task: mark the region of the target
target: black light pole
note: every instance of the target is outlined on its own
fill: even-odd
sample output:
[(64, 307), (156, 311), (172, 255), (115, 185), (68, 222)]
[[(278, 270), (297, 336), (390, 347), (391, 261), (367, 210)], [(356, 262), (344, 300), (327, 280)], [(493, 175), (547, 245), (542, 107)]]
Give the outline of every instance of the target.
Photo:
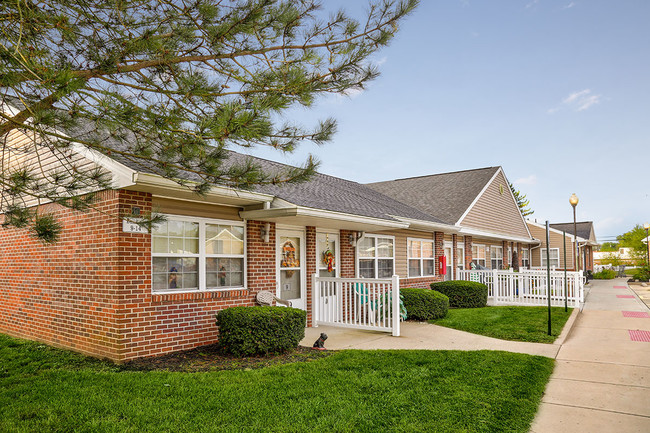
[(574, 255), (574, 261), (577, 272), (580, 272), (579, 255), (579, 249), (577, 237), (576, 211), (576, 207), (579, 201), (579, 199), (574, 192), (571, 196), (569, 201), (573, 208), (574, 230), (574, 240), (575, 244)]
[(548, 312), (548, 335), (550, 336), (552, 335), (551, 328), (551, 287), (550, 264), (550, 253), (549, 226), (549, 222), (547, 219), (546, 224), (546, 245), (547, 267), (547, 290)]
[(568, 299), (567, 301), (568, 295), (568, 288), (567, 271), (566, 250), (566, 231), (563, 231), (563, 244), (564, 266), (564, 283), (565, 305), (565, 312), (569, 311), (568, 310)]

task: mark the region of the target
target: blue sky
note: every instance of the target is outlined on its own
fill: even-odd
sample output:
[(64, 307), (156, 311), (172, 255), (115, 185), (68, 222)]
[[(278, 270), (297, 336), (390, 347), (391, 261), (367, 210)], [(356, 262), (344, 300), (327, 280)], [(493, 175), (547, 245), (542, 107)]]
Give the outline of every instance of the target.
[[(502, 166), (510, 181), (529, 198), (537, 221), (572, 222), (571, 193), (579, 195), (578, 220), (593, 220), (599, 239), (620, 234), (650, 219), (650, 64), (650, 2), (643, 0), (600, 1), (596, 0), (523, 0), (519, 1), (425, 0), (404, 23), (390, 46), (377, 53), (375, 60), (382, 74), (365, 91), (350, 97), (331, 97), (320, 100), (314, 108), (292, 110), (286, 115), (306, 125), (330, 116), (339, 120), (339, 130), (332, 142), (320, 147), (308, 143), (289, 156), (257, 148), (252, 154), (287, 163), (300, 163), (309, 152), (321, 159), (321, 172), (363, 183), (498, 165)], [(326, 1), (325, 8), (341, 4), (355, 16), (361, 16), (365, 2)]]

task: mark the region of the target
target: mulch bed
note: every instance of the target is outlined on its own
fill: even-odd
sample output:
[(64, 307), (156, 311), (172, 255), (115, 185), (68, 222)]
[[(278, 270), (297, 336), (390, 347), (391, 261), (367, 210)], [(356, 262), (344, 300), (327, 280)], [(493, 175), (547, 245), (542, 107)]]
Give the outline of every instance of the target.
[(199, 347), (191, 350), (159, 356), (136, 359), (123, 364), (122, 368), (126, 370), (149, 371), (173, 371), (194, 372), (224, 370), (244, 370), (257, 369), (276, 365), (300, 362), (308, 362), (330, 356), (334, 351), (321, 351), (301, 346), (295, 350), (283, 354), (252, 357), (237, 357), (223, 353), (218, 344)]

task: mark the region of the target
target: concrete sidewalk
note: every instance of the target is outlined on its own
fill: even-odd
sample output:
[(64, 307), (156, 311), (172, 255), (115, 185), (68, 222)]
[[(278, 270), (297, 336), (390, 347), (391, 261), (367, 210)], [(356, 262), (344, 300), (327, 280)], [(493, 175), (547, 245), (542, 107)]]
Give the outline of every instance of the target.
[(532, 433), (590, 432), (650, 433), (650, 342), (632, 340), (630, 331), (645, 331), (650, 337), (650, 317), (625, 317), (623, 311), (633, 312), (628, 316), (645, 316), (650, 310), (627, 285), (625, 279), (593, 281), (584, 308), (570, 334), (558, 352), (556, 366), (531, 429)]

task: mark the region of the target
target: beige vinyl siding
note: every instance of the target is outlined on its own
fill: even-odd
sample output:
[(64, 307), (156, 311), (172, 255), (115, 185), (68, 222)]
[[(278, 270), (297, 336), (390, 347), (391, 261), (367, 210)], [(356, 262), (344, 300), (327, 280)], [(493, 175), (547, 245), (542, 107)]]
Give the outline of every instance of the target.
[(528, 232), (525, 223), (509, 189), (509, 185), (502, 172), (498, 172), (497, 176), (495, 177), (479, 199), (464, 218), (460, 221), (460, 225), (488, 232), (523, 238), (528, 238)]
[(165, 214), (189, 216), (217, 219), (243, 221), (239, 214), (240, 208), (236, 207), (223, 206), (210, 204), (169, 199), (165, 198), (153, 197), (153, 207), (155, 211)]
[(396, 230), (392, 231), (372, 232), (380, 236), (386, 235), (395, 237), (395, 269), (399, 278), (408, 278), (408, 251), (407, 238), (411, 238), (430, 239), (434, 241), (434, 234), (429, 232), (424, 232), (408, 230)]
[[(546, 229), (535, 225), (530, 224), (528, 225), (532, 236), (543, 241), (540, 247), (531, 250), (530, 258), (531, 266), (541, 266), (541, 250), (546, 248)], [(564, 268), (565, 264), (563, 250), (563, 237), (561, 233), (549, 231), (550, 248), (559, 248), (560, 263), (560, 267)], [(574, 246), (572, 239), (567, 232), (566, 243), (567, 258), (566, 263), (567, 269), (574, 269), (573, 253), (572, 253)]]
[[(41, 146), (34, 142), (32, 133), (13, 130), (1, 142), (2, 151), (0, 155), (0, 169), (4, 172), (19, 168), (26, 168), (40, 180), (49, 180), (54, 173), (68, 170), (74, 165), (81, 173), (94, 170), (98, 167), (91, 161), (68, 150), (64, 151), (54, 151), (45, 146)], [(32, 197), (24, 196), (25, 205), (29, 207), (39, 205), (39, 199)], [(46, 200), (41, 200), (41, 204), (46, 203)]]

